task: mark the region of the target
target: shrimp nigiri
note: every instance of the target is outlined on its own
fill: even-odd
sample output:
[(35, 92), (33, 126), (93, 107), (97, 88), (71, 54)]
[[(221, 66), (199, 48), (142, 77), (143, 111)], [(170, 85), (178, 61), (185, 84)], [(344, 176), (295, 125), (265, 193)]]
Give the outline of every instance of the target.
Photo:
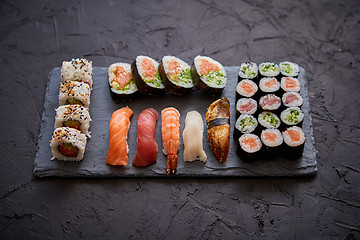
[(184, 150), (184, 160), (189, 162), (193, 161), (198, 158), (202, 161), (206, 163), (207, 158), (206, 154), (203, 149), (203, 138), (204, 124), (200, 113), (196, 111), (191, 111), (187, 113), (185, 120), (185, 128), (183, 132)]
[(175, 174), (177, 166), (177, 160), (178, 158), (177, 153), (179, 148), (180, 142), (180, 135), (179, 131), (180, 123), (179, 124), (180, 113), (174, 107), (164, 108), (161, 114), (162, 123), (161, 128), (162, 137), (163, 145), (163, 151), (167, 156), (167, 165), (166, 169), (167, 175), (171, 174)]
[(120, 165), (126, 166), (128, 163), (128, 153), (127, 134), (129, 129), (130, 123), (130, 119), (134, 112), (128, 107), (123, 107), (123, 108), (116, 110), (112, 115), (110, 122), (110, 136), (109, 147), (106, 160), (106, 163), (112, 165)]
[(156, 122), (158, 118), (158, 113), (155, 109), (151, 108), (147, 108), (140, 113), (138, 117), (137, 130), (138, 137), (137, 138), (137, 153), (135, 158), (132, 163), (133, 166), (140, 167), (150, 166), (156, 162), (158, 151), (158, 146), (155, 140)]

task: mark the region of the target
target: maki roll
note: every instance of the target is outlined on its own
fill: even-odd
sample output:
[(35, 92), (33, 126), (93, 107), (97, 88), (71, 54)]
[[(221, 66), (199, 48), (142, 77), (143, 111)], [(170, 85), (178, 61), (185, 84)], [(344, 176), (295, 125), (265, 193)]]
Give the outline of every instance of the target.
[(165, 88), (158, 69), (159, 63), (153, 59), (147, 56), (136, 56), (136, 60), (132, 63), (131, 67), (133, 76), (137, 87), (139, 91), (145, 94), (152, 95), (157, 95), (163, 93)]
[(266, 129), (262, 131), (260, 137), (262, 142), (264, 146), (264, 152), (266, 157), (270, 158), (274, 158), (279, 152), (281, 145), (283, 142), (283, 138), (281, 132), (277, 129)]
[(264, 62), (259, 65), (259, 72), (261, 76), (266, 77), (277, 77), (280, 73), (280, 69), (278, 64), (271, 62)]
[(88, 108), (85, 107), (80, 105), (62, 105), (64, 106), (59, 106), (56, 110), (55, 123), (54, 128), (63, 127), (67, 127), (74, 128), (80, 131), (88, 137), (90, 138), (91, 136), (88, 130), (90, 126), (90, 124), (91, 118), (89, 113)]
[(61, 127), (55, 129), (52, 135), (52, 138), (50, 142), (50, 146), (52, 151), (53, 156), (51, 160), (55, 159), (69, 161), (79, 161), (83, 159), (84, 154), (87, 141), (85, 135), (78, 130), (73, 128), (65, 127)]
[(243, 134), (239, 139), (239, 144), (237, 148), (237, 153), (240, 158), (244, 161), (251, 161), (255, 159), (255, 158), (259, 156), (262, 145), (260, 138), (257, 135), (253, 134)]
[(301, 128), (296, 126), (293, 126), (288, 128), (284, 131), (282, 133), (285, 144), (285, 149), (286, 155), (290, 158), (297, 158), (301, 156), (303, 152), (304, 147), (306, 138), (304, 133), (302, 129)]
[(274, 77), (264, 77), (266, 78), (262, 78), (259, 83), (259, 86), (261, 93), (265, 94), (268, 93), (272, 93), (276, 94), (280, 88), (280, 84), (278, 80)]
[(92, 77), (92, 61), (89, 61), (83, 58), (75, 58), (77, 59), (73, 59), (70, 61), (63, 61), (61, 71), (61, 78), (63, 82), (70, 81), (77, 81), (84, 82), (88, 84), (91, 89), (93, 84)]
[(251, 98), (242, 98), (238, 100), (236, 105), (237, 115), (238, 116), (242, 114), (255, 114), (255, 111), (256, 113), (258, 107), (257, 103), (258, 102)]
[(91, 91), (89, 85), (85, 83), (76, 81), (66, 81), (68, 82), (63, 82), (60, 84), (59, 95), (59, 105), (78, 104), (87, 107), (89, 107), (90, 103), (90, 95)]
[(268, 94), (263, 96), (262, 96), (259, 101), (259, 104), (262, 109), (262, 110), (269, 111), (275, 111), (279, 109), (281, 105), (281, 99), (277, 96), (274, 94)]
[(301, 96), (298, 92), (285, 92), (282, 97), (282, 101), (285, 107), (298, 107), (302, 106), (303, 102), (303, 98)]
[(159, 66), (160, 75), (164, 82), (165, 89), (171, 93), (181, 95), (191, 91), (193, 87), (193, 82), (191, 74), (191, 67), (187, 63), (180, 59), (176, 57), (172, 56), (164, 56)]
[(245, 62), (247, 63), (242, 63), (239, 69), (239, 73), (238, 74), (239, 80), (242, 79), (246, 79), (255, 80), (258, 76), (258, 67), (256, 63), (250, 62)]
[(269, 128), (273, 129), (275, 128), (279, 128), (279, 127), (281, 123), (279, 117), (275, 114), (271, 112), (267, 111), (263, 111), (265, 112), (261, 112), (258, 116), (258, 122), (263, 129)]
[(247, 133), (253, 133), (257, 127), (258, 125), (258, 123), (255, 117), (249, 114), (244, 114), (240, 115), (235, 124), (234, 137), (235, 140), (238, 140), (241, 135)]
[(297, 124), (301, 125), (304, 117), (304, 113), (302, 111), (299, 107), (290, 107), (281, 112), (280, 117), (283, 123), (284, 123), (288, 126), (299, 125)]
[(114, 63), (109, 66), (108, 73), (108, 78), (111, 96), (116, 99), (126, 99), (130, 97), (131, 96), (135, 96), (135, 95), (138, 91), (131, 69), (131, 65), (127, 63), (123, 63), (117, 62), (119, 63)]
[(202, 92), (206, 93), (210, 95), (220, 95), (225, 87), (227, 82), (227, 77), (225, 69), (220, 63), (211, 58), (204, 56), (196, 56), (193, 63), (192, 68), (192, 75), (194, 83), (195, 88)]
[(258, 87), (256, 83), (251, 80), (247, 79), (244, 79), (239, 82), (236, 87), (237, 98), (242, 97), (254, 97), (254, 96), (257, 92), (258, 91)]
[(292, 91), (296, 92), (300, 92), (301, 88), (301, 86), (299, 80), (297, 78), (289, 77), (282, 77), (281, 80), (281, 87), (284, 92)]
[(280, 71), (282, 76), (295, 77), (297, 77), (299, 74), (300, 69), (298, 64), (286, 61), (279, 63)]

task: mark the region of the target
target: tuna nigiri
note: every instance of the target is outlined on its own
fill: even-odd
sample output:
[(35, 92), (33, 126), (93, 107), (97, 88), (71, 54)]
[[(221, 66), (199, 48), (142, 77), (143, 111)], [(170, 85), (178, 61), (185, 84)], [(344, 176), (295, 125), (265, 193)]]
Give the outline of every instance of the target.
[(180, 123), (179, 124), (180, 113), (174, 107), (164, 108), (161, 114), (162, 123), (161, 128), (162, 137), (163, 145), (163, 151), (167, 156), (167, 165), (166, 169), (167, 175), (171, 174), (175, 174), (177, 166), (177, 158), (178, 160), (177, 152), (179, 148), (180, 142), (180, 135), (179, 131)]
[(130, 123), (130, 119), (134, 112), (128, 107), (123, 107), (123, 108), (116, 110), (112, 115), (110, 122), (110, 136), (109, 147), (106, 160), (106, 163), (112, 165), (122, 165), (126, 166), (128, 163), (128, 153), (127, 134), (129, 129)]
[(230, 103), (228, 99), (223, 97), (223, 98), (219, 99), (215, 101), (208, 107), (206, 112), (207, 130), (208, 137), (210, 146), (215, 155), (216, 159), (220, 162), (224, 162), (226, 161), (229, 149), (230, 133)]
[(183, 132), (184, 148), (184, 161), (189, 161), (189, 162), (193, 161), (198, 158), (202, 161), (206, 163), (207, 158), (206, 154), (203, 149), (203, 134), (204, 126), (202, 118), (200, 113), (196, 111), (191, 111), (187, 113), (185, 120), (185, 128)]
[(156, 162), (158, 151), (158, 146), (155, 140), (156, 122), (158, 118), (158, 113), (154, 108), (149, 108), (144, 110), (140, 113), (138, 117), (137, 128), (137, 135), (138, 133), (137, 142), (137, 153), (132, 163), (133, 166), (140, 167), (150, 166)]

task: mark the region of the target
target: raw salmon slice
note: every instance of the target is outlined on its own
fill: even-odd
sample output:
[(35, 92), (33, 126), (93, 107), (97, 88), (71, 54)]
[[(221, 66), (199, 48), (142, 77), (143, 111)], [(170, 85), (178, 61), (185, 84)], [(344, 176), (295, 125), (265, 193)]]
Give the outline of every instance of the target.
[(150, 59), (146, 58), (145, 57), (141, 63), (141, 67), (144, 75), (151, 79), (153, 79), (155, 77), (157, 70), (154, 65), (152, 61)]
[(126, 73), (125, 69), (121, 66), (116, 66), (116, 70), (114, 80), (115, 81), (119, 84), (119, 88), (121, 89), (133, 78), (132, 73)]
[(129, 129), (130, 123), (130, 119), (134, 112), (128, 107), (123, 107), (123, 108), (116, 110), (112, 115), (110, 122), (110, 136), (109, 147), (106, 160), (106, 163), (111, 165), (118, 166), (116, 165), (122, 166), (120, 165), (126, 166), (128, 163), (128, 153), (127, 134)]
[(201, 59), (200, 62), (200, 66), (199, 64), (200, 70), (202, 75), (206, 75), (211, 71), (216, 71), (220, 70), (219, 66), (215, 64), (210, 62), (209, 60), (205, 59)]
[(245, 137), (247, 138), (243, 138), (242, 142), (248, 146), (249, 146), (250, 149), (255, 149), (253, 148), (257, 147), (257, 143), (255, 138), (251, 137)]
[(254, 92), (254, 87), (249, 83), (244, 82), (242, 85), (243, 90), (249, 95)]
[(286, 131), (290, 137), (292, 141), (293, 141), (297, 142), (301, 140), (301, 136), (300, 132), (299, 132), (295, 130), (290, 129), (286, 130)]
[(297, 83), (294, 79), (287, 77), (286, 77), (285, 81), (286, 88), (293, 88), (297, 87)]
[(265, 86), (268, 88), (271, 88), (277, 84), (277, 80), (274, 78), (273, 78), (269, 81), (265, 82)]
[(275, 142), (277, 138), (277, 137), (275, 133), (265, 132), (264, 133), (265, 139), (271, 142)]

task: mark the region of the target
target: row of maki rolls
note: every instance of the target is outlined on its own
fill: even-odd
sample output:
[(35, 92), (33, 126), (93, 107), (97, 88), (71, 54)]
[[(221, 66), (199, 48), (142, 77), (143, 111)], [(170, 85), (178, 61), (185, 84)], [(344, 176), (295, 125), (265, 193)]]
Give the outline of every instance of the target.
[(238, 142), (237, 153), (243, 161), (251, 160), (261, 157), (272, 159), (282, 156), (289, 158), (299, 158), (302, 154), (305, 141), (305, 135), (302, 129), (302, 123), (304, 118), (304, 114), (301, 108), (303, 103), (303, 99), (301, 95), (301, 85), (298, 79), (300, 68), (298, 64), (286, 61), (278, 63), (271, 62), (264, 62), (258, 65), (252, 62), (242, 63), (239, 69), (238, 78), (238, 82), (236, 88), (236, 120), (234, 132), (234, 139)]
[(70, 61), (63, 61), (61, 71), (61, 81), (59, 89), (59, 105), (56, 111), (54, 129), (50, 143), (51, 150), (53, 155), (52, 160), (79, 161), (83, 159), (85, 152), (87, 142), (87, 138), (91, 138), (91, 133), (89, 132), (91, 117), (89, 112), (90, 102), (90, 97), (93, 86), (92, 61), (82, 58), (77, 58)]
[(148, 56), (139, 55), (131, 64), (119, 62), (111, 64), (108, 69), (108, 78), (110, 90), (112, 97), (117, 100), (122, 100), (133, 99), (142, 94), (155, 96), (168, 92), (177, 95), (185, 95), (192, 91), (194, 87), (199, 91), (213, 96), (220, 95), (225, 87), (227, 82), (227, 77), (225, 69), (221, 63), (207, 56), (195, 56), (192, 66), (179, 58), (174, 56), (163, 56), (160, 62)]

